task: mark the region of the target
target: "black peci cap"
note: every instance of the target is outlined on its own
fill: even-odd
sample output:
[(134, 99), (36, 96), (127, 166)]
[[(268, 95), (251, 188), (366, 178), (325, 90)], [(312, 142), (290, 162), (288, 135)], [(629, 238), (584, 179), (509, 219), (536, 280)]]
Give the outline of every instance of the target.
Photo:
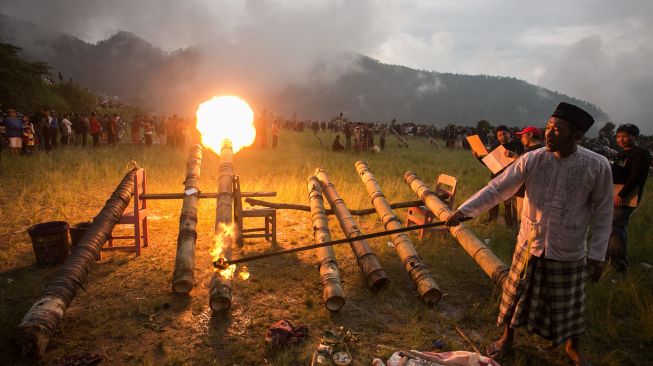
[(551, 117), (555, 117), (563, 119), (573, 124), (577, 128), (584, 133), (586, 133), (594, 123), (593, 117), (587, 112), (579, 107), (565, 102), (561, 102), (556, 108)]

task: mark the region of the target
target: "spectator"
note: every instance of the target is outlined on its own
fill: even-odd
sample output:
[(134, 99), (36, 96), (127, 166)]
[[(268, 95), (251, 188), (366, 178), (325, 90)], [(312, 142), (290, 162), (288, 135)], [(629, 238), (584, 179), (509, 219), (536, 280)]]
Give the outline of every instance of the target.
[[(493, 150), (502, 145), (507, 150), (508, 154), (522, 155), (520, 154), (524, 151), (522, 144), (512, 140), (509, 130), (506, 125), (501, 125), (496, 127), (494, 132), (496, 133), (497, 143), (490, 149)], [(517, 222), (516, 217), (516, 209), (512, 197), (504, 201), (504, 218), (506, 226), (513, 228)], [(489, 210), (489, 216), (485, 223), (489, 223), (497, 220), (499, 212), (499, 204)], [(499, 172), (491, 174), (490, 179), (493, 179), (500, 175), (504, 170), (499, 171)], [(484, 156), (480, 156), (475, 152), (473, 150), (473, 154), (481, 163)]]
[(55, 112), (53, 110), (51, 113), (49, 132), (50, 148), (52, 149), (56, 149), (58, 145), (57, 144), (57, 138), (59, 126), (59, 122)]
[(335, 139), (332, 145), (332, 150), (335, 151), (342, 151), (346, 148), (341, 144), (340, 139), (340, 135), (336, 135), (335, 138)]
[(95, 112), (92, 112), (91, 116), (89, 120), (90, 128), (90, 132), (92, 136), (93, 140), (93, 148), (95, 149), (99, 147), (100, 137), (101, 131), (102, 133), (102, 128), (101, 124), (97, 118)]
[(81, 122), (81, 136), (82, 146), (86, 147), (87, 137), (88, 133), (90, 129), (90, 119), (88, 115), (84, 114), (82, 117)]
[(17, 118), (17, 114), (16, 110), (12, 109), (8, 109), (8, 116), (4, 119), (5, 133), (6, 137), (8, 138), (10, 155), (14, 158), (19, 155), (22, 147), (23, 122)]
[(61, 122), (62, 126), (62, 132), (61, 141), (62, 145), (67, 146), (71, 140), (72, 138), (72, 123), (69, 119), (69, 115), (65, 115)]
[(149, 119), (146, 119), (143, 126), (143, 130), (144, 134), (146, 147), (149, 149), (153, 142), (154, 127)]
[(108, 127), (109, 129), (108, 142), (110, 146), (115, 146), (118, 136), (118, 118), (117, 114), (114, 113), (110, 119), (109, 122)]
[(612, 229), (607, 254), (611, 266), (618, 272), (626, 272), (628, 263), (627, 256), (627, 228), (630, 216), (635, 208), (629, 204), (629, 197), (637, 194), (637, 202), (641, 201), (643, 189), (647, 179), (651, 157), (649, 151), (637, 145), (636, 139), (639, 135), (639, 128), (632, 124), (624, 124), (617, 127), (616, 141), (622, 151), (618, 153), (612, 166), (613, 184), (622, 185), (620, 190), (614, 195), (614, 211), (612, 223)]
[(35, 132), (34, 127), (30, 119), (29, 115), (23, 115), (23, 132), (22, 141), (23, 147), (22, 153), (25, 155), (30, 155), (33, 151), (35, 146), (35, 142), (34, 133)]

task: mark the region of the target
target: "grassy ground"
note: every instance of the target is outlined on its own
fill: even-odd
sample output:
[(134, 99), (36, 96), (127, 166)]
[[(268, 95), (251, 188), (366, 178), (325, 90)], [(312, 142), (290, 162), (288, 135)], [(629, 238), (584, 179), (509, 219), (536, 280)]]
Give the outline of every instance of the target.
[[(93, 267), (84, 288), (72, 302), (49, 345), (43, 364), (56, 364), (62, 357), (91, 351), (105, 356), (106, 364), (187, 365), (307, 365), (323, 330), (346, 326), (359, 339), (351, 346), (356, 365), (369, 365), (373, 357), (387, 358), (394, 349), (438, 350), (432, 344), (437, 340), (444, 341), (444, 350), (471, 350), (454, 329), (457, 325), (480, 348), (499, 334), (495, 324), (499, 295), (489, 279), (448, 235), (432, 235), (420, 242), (413, 233), (411, 237), (445, 295), (435, 308), (428, 308), (418, 300), (412, 284), (386, 237), (369, 241), (392, 281), (389, 287), (376, 296), (366, 290), (349, 246), (336, 247), (347, 303), (339, 313), (332, 314), (324, 308), (314, 252), (307, 252), (250, 263), (250, 280), (234, 282), (234, 298), (231, 313), (225, 316), (213, 315), (208, 306), (208, 283), (212, 269), (208, 252), (212, 241), (215, 204), (213, 200), (201, 201), (196, 262), (197, 285), (188, 297), (172, 295), (171, 284), (181, 201), (150, 201), (150, 245), (139, 258), (123, 253), (110, 253)], [(139, 146), (123, 145), (115, 149), (105, 148), (95, 151), (74, 148), (12, 160), (5, 153), (0, 168), (0, 218), (0, 360), (6, 364), (20, 364), (13, 341), (19, 323), (57, 268), (36, 268), (31, 243), (25, 229), (33, 223), (64, 219), (70, 223), (86, 221), (96, 215), (127, 169), (131, 157), (147, 170), (149, 192), (179, 192), (182, 188), (187, 152), (157, 145), (148, 150)], [(459, 177), (459, 203), (486, 183), (489, 173), (465, 151), (451, 151), (435, 148), (422, 139), (409, 139), (410, 149), (397, 148), (391, 136), (388, 149), (379, 155), (327, 152), (310, 132), (304, 133), (282, 133), (278, 150), (243, 150), (233, 160), (244, 191), (278, 191), (275, 201), (308, 204), (305, 180), (318, 166), (328, 171), (334, 184), (351, 209), (370, 207), (369, 199), (354, 169), (354, 161), (366, 160), (389, 200), (394, 202), (417, 199), (401, 177), (405, 171), (412, 170), (432, 185), (436, 175), (443, 172)], [(608, 272), (600, 282), (589, 287), (587, 318), (589, 327), (583, 347), (598, 365), (647, 364), (646, 350), (653, 346), (653, 273), (641, 270), (640, 262), (653, 263), (653, 249), (649, 244), (653, 204), (648, 203), (634, 215), (629, 229), (631, 270), (627, 278)], [(499, 360), (504, 365), (569, 364), (561, 347), (550, 349), (550, 343), (525, 334), (517, 339), (517, 349)], [(283, 352), (265, 352), (264, 335), (270, 323), (283, 318), (311, 327), (308, 340)], [(312, 231), (308, 212), (278, 211), (278, 241), (283, 248), (312, 243)], [(480, 218), (470, 223), (481, 240), (488, 238), (495, 253), (509, 264), (515, 236), (501, 223), (483, 226)], [(203, 191), (216, 191), (218, 157), (209, 152), (204, 157), (201, 185)], [(249, 240), (234, 257), (270, 250), (265, 241)], [(374, 214), (359, 220), (364, 233), (383, 229)], [(333, 216), (330, 221), (333, 238), (344, 237)], [(325, 145), (330, 145), (331, 135), (320, 135)], [(396, 210), (403, 221), (406, 210)]]

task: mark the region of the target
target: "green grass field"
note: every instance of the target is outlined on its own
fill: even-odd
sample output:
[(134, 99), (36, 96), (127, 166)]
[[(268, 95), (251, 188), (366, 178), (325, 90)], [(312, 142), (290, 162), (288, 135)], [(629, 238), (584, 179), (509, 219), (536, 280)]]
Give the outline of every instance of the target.
[[(163, 365), (307, 365), (323, 330), (345, 326), (357, 336), (351, 347), (355, 365), (369, 365), (373, 357), (388, 358), (394, 349), (434, 350), (433, 341), (442, 340), (446, 350), (472, 350), (454, 329), (458, 325), (479, 349), (500, 334), (495, 325), (499, 294), (490, 280), (449, 235), (434, 234), (421, 241), (411, 234), (415, 245), (445, 295), (435, 308), (427, 308), (416, 296), (413, 285), (386, 237), (369, 241), (392, 281), (388, 288), (374, 296), (365, 289), (351, 249), (345, 244), (336, 248), (347, 304), (335, 315), (324, 308), (314, 252), (310, 251), (249, 263), (250, 280), (234, 280), (233, 306), (228, 316), (213, 315), (208, 305), (208, 284), (212, 270), (209, 253), (213, 238), (215, 200), (202, 200), (199, 216), (195, 274), (198, 283), (189, 296), (174, 296), (171, 286), (181, 201), (150, 201), (150, 244), (137, 259), (133, 254), (110, 252), (93, 267), (85, 285), (66, 312), (58, 332), (52, 336), (43, 364), (56, 364), (62, 357), (88, 352), (103, 354), (106, 364)], [(188, 151), (155, 145), (147, 151), (143, 146), (121, 145), (116, 148), (89, 149), (73, 148), (11, 160), (5, 151), (0, 167), (0, 357), (1, 364), (30, 364), (18, 357), (15, 339), (18, 324), (58, 268), (36, 268), (31, 241), (25, 229), (33, 224), (61, 219), (73, 223), (87, 221), (97, 214), (128, 168), (132, 157), (148, 172), (148, 192), (181, 192)], [(234, 156), (235, 173), (239, 174), (243, 191), (277, 191), (275, 202), (308, 204), (306, 179), (318, 167), (324, 168), (351, 210), (370, 207), (369, 197), (354, 169), (354, 161), (365, 159), (391, 203), (418, 199), (401, 178), (410, 169), (431, 185), (440, 172), (459, 178), (458, 204), (486, 184), (490, 173), (465, 150), (452, 151), (434, 147), (422, 138), (409, 138), (410, 148), (398, 148), (390, 136), (387, 150), (379, 154), (334, 153), (322, 148), (312, 133), (281, 132), (278, 150), (245, 149)], [(653, 271), (642, 270), (641, 262), (653, 263), (652, 229), (653, 203), (646, 203), (632, 218), (629, 233), (631, 270), (625, 278), (609, 271), (599, 283), (589, 285), (586, 316), (589, 327), (582, 347), (597, 365), (639, 365), (649, 363), (646, 350), (653, 349)], [(562, 347), (551, 348), (550, 343), (520, 332), (514, 350), (498, 360), (504, 365), (570, 365)], [(279, 245), (284, 248), (313, 243), (310, 216), (306, 211), (277, 211)], [(264, 338), (268, 326), (280, 318), (310, 326), (309, 337), (301, 344), (277, 353), (265, 351)], [(479, 238), (490, 239), (492, 250), (509, 265), (515, 235), (501, 223), (484, 226), (481, 217), (469, 223)], [(201, 190), (217, 191), (218, 156), (205, 151), (202, 167)], [(265, 241), (250, 239), (235, 257), (271, 250)], [(359, 224), (365, 233), (383, 230), (376, 214), (360, 218)], [(333, 215), (329, 220), (333, 239), (344, 237)], [(330, 145), (331, 135), (320, 134), (325, 145)], [(404, 209), (395, 211), (404, 221)]]

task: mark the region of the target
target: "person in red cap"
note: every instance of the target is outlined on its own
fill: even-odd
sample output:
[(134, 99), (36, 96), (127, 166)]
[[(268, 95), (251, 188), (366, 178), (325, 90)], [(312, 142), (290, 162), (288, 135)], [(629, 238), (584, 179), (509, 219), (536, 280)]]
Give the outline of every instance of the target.
[[(540, 141), (541, 136), (540, 129), (532, 126), (527, 126), (522, 131), (514, 133), (519, 137), (521, 142), (524, 147), (524, 151), (519, 156), (521, 156), (528, 152), (536, 150), (543, 147)], [(522, 185), (518, 192), (515, 195), (515, 206), (517, 226), (519, 227), (521, 223), (521, 215), (523, 206), (523, 202), (525, 194), (525, 185)], [(518, 157), (518, 155), (508, 150), (510, 156), (514, 158)]]
[(586, 329), (584, 317), (586, 287), (589, 279), (596, 282), (600, 277), (612, 227), (613, 195), (611, 167), (606, 158), (580, 146), (579, 141), (594, 122), (592, 116), (577, 106), (561, 102), (553, 113), (546, 126), (546, 147), (526, 153), (505, 169), (503, 173), (470, 198), (448, 217), (446, 226), (457, 226), (464, 217), (475, 217), (515, 194), (525, 184), (525, 194), (522, 220), (509, 274), (503, 286), (497, 325), (503, 329), (502, 337), (486, 346), (486, 355), (493, 357), (513, 348), (516, 327), (524, 327), (529, 331), (551, 341), (555, 346), (565, 343), (565, 351), (575, 365), (587, 365), (591, 362), (580, 352), (580, 339)]

